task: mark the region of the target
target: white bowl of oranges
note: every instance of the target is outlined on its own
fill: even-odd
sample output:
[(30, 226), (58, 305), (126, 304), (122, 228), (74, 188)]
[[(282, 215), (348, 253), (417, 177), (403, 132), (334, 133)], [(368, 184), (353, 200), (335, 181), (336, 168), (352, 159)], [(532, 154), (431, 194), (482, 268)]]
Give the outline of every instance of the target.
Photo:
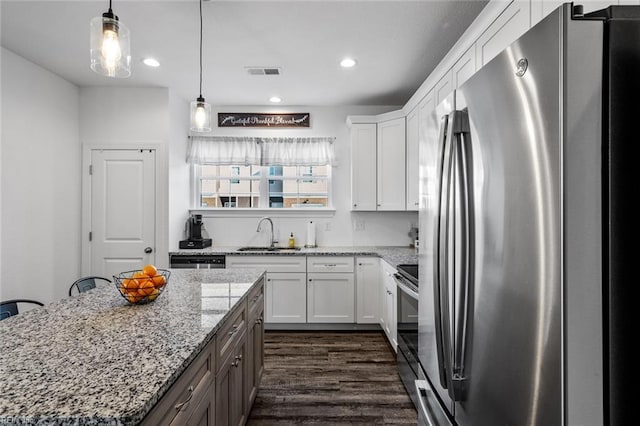
[(152, 265), (146, 265), (140, 270), (126, 271), (113, 276), (117, 288), (121, 295), (131, 304), (145, 304), (154, 301), (160, 294), (168, 283), (171, 272), (163, 269), (158, 269)]

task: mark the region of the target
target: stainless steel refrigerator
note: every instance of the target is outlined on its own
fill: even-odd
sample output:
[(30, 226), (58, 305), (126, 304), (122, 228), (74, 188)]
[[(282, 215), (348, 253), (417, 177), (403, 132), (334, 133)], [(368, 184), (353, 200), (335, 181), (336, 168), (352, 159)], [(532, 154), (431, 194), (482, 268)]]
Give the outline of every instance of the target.
[(420, 143), (419, 359), (422, 369), (417, 385), (421, 424), (498, 425), (574, 425), (623, 424), (630, 419), (633, 324), (632, 309), (637, 281), (631, 273), (632, 235), (638, 235), (632, 205), (638, 193), (633, 163), (637, 162), (638, 133), (634, 128), (640, 117), (640, 7), (614, 7), (584, 16), (565, 3), (482, 68), (428, 116)]

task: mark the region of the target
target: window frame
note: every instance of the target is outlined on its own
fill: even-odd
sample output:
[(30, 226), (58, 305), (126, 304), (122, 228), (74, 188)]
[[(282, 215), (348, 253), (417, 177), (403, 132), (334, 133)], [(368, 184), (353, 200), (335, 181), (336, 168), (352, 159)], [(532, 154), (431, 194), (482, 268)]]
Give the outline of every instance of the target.
[[(326, 165), (327, 169), (327, 176), (319, 179), (326, 180), (327, 184), (327, 207), (309, 207), (305, 208), (297, 207), (268, 207), (269, 193), (269, 180), (275, 180), (268, 174), (270, 166), (253, 166), (261, 169), (259, 181), (259, 207), (200, 207), (200, 194), (201, 194), (199, 169), (200, 165), (194, 164), (190, 164), (190, 179), (191, 195), (189, 212), (193, 214), (202, 214), (205, 216), (234, 216), (238, 215), (245, 216), (259, 216), (267, 213), (271, 215), (294, 216), (333, 216), (335, 212), (333, 202), (332, 179), (332, 165)], [(278, 176), (278, 180), (296, 180), (304, 179), (306, 176), (298, 175), (294, 178), (285, 178)], [(243, 165), (230, 164), (229, 167), (235, 167)], [(220, 178), (227, 179), (227, 175)], [(299, 167), (309, 167), (307, 166), (296, 166)]]

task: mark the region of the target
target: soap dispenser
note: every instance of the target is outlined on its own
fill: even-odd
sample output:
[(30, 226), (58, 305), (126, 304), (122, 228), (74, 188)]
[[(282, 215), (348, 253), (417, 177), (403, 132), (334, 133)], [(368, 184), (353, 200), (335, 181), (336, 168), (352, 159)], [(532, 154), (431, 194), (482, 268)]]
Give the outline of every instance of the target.
[(295, 239), (293, 234), (292, 231), (288, 240), (288, 247), (290, 248), (294, 248), (295, 246)]

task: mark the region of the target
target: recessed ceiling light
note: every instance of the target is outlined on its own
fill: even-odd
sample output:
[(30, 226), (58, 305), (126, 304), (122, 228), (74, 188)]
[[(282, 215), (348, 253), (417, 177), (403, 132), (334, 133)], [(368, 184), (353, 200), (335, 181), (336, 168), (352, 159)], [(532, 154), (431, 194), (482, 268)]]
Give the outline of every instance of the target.
[(268, 100), (273, 103), (279, 103), (283, 100), (279, 97), (275, 96), (272, 97)]
[(348, 58), (344, 58), (340, 63), (341, 67), (346, 68), (350, 68), (355, 66), (356, 65), (356, 61), (354, 59)]
[(159, 67), (160, 65), (159, 61), (153, 58), (144, 58), (142, 62), (146, 65), (150, 67)]

